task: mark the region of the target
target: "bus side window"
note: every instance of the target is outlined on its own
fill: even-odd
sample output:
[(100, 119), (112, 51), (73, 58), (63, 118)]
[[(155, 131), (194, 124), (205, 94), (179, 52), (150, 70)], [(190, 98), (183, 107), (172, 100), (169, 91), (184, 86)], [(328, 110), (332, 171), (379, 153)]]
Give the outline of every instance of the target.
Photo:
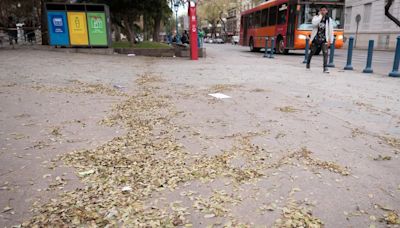
[(260, 24), (261, 20), (261, 11), (258, 11), (254, 13), (254, 27), (256, 28), (260, 27), (261, 23)]
[(268, 26), (268, 8), (263, 10), (262, 9), (261, 20), (261, 27), (265, 27)]
[(279, 6), (278, 13), (278, 25), (281, 25), (286, 23), (287, 9), (287, 5), (285, 4), (283, 4)]
[(253, 28), (253, 14), (249, 14), (248, 19), (248, 28)]
[(275, 6), (271, 8), (270, 8), (269, 12), (269, 16), (268, 25), (271, 26), (276, 25), (277, 15), (277, 10), (278, 10), (276, 6)]

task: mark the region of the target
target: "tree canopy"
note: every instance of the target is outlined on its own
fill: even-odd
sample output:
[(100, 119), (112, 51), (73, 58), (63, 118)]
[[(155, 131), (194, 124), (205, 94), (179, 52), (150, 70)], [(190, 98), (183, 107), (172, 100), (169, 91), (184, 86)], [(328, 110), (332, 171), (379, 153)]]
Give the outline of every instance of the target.
[(142, 20), (145, 38), (147, 38), (147, 34), (150, 30), (153, 34), (152, 36), (154, 41), (158, 41), (161, 25), (162, 22), (167, 20), (172, 13), (169, 7), (169, 0), (145, 0), (147, 1), (139, 0), (90, 0), (82, 2), (93, 2), (106, 4), (110, 7), (111, 19), (113, 24), (122, 30), (122, 31), (127, 37), (129, 41), (134, 42), (135, 38), (135, 26), (137, 29), (137, 22)]

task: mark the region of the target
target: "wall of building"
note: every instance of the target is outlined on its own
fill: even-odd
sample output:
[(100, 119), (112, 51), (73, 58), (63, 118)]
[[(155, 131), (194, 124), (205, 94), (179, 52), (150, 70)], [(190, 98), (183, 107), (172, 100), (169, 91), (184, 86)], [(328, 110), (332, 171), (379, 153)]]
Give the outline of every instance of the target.
[[(400, 34), (400, 28), (396, 24), (386, 17), (384, 12), (385, 0), (346, 0), (345, 21), (345, 37), (353, 36), (357, 38), (356, 48), (368, 48), (368, 40), (375, 40), (375, 48), (385, 50), (395, 50), (396, 39)], [(400, 19), (400, 1), (396, 0), (391, 8), (391, 14)], [(361, 20), (358, 27), (358, 34), (357, 31), (356, 15), (361, 15)]]
[(228, 10), (227, 15), (228, 13), (227, 22), (227, 32), (230, 34), (235, 35), (239, 35), (240, 31), (240, 24), (241, 12), (252, 8), (265, 0), (256, 1), (252, 0), (238, 0), (234, 3), (234, 7), (229, 9)]

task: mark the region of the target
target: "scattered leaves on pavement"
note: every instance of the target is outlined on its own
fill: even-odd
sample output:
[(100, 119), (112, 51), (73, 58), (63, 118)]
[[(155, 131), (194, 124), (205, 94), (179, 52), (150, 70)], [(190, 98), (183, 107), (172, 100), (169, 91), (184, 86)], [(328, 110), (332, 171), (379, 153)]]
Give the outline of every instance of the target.
[(278, 110), (285, 113), (293, 113), (298, 111), (300, 110), (293, 108), (295, 107), (290, 106), (287, 106), (283, 107), (279, 107)]
[(324, 227), (324, 223), (320, 219), (313, 216), (312, 212), (309, 208), (302, 206), (294, 199), (293, 195), (295, 191), (292, 190), (289, 195), (288, 201), (286, 206), (282, 208), (282, 217), (276, 220), (273, 227), (280, 228), (291, 228), (304, 227), (315, 228)]
[(208, 91), (215, 92), (227, 92), (232, 91), (234, 90), (242, 87), (241, 85), (229, 84), (218, 84), (211, 86), (208, 90)]
[(391, 137), (385, 136), (380, 136), (379, 138), (383, 141), (388, 145), (394, 148), (399, 149), (400, 149), (400, 139), (398, 138)]
[(388, 223), (386, 224), (396, 225), (400, 225), (400, 219), (398, 214), (394, 211), (390, 211), (384, 215), (384, 217), (379, 221), (384, 222)]
[(53, 127), (50, 132), (50, 134), (56, 137), (58, 137), (62, 136), (61, 131), (61, 129), (58, 125), (57, 127)]
[(82, 82), (78, 80), (71, 80), (72, 86), (63, 87), (47, 86), (38, 84), (31, 87), (32, 88), (39, 91), (44, 92), (66, 93), (77, 94), (93, 94), (97, 93), (106, 95), (111, 96), (126, 96), (126, 94), (110, 86), (105, 86), (101, 84), (92, 84), (84, 82)]
[(373, 160), (377, 161), (381, 161), (390, 160), (393, 158), (390, 156), (386, 156), (378, 155), (378, 157), (373, 158)]

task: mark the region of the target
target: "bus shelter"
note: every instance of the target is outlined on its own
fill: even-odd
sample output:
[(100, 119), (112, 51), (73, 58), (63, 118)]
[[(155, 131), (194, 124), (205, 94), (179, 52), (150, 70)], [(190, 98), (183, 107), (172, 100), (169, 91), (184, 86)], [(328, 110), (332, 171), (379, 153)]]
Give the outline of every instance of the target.
[(52, 3), (47, 3), (46, 8), (48, 27), (49, 42), (51, 46), (76, 47), (111, 47), (110, 15), (108, 6), (101, 4), (74, 4)]

